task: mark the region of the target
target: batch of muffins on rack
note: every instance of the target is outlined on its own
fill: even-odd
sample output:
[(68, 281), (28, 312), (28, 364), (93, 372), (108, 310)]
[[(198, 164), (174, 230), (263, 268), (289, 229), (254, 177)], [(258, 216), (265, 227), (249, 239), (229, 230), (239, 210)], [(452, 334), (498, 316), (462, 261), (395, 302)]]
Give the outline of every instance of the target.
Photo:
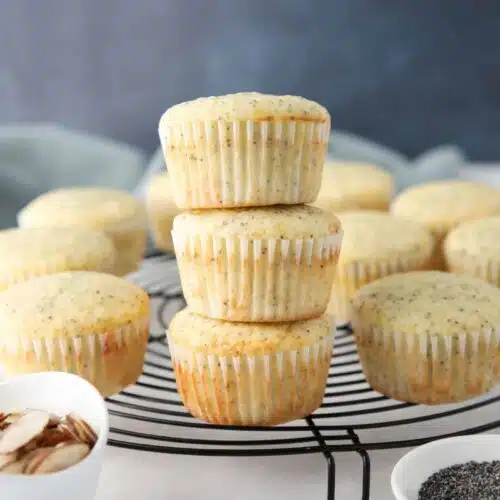
[(148, 338), (150, 305), (147, 293), (124, 276), (136, 270), (144, 253), (149, 224), (158, 248), (175, 252), (187, 307), (172, 318), (167, 335), (180, 398), (193, 416), (222, 425), (274, 425), (305, 416), (321, 406), (332, 355), (334, 325), (351, 324), (365, 378), (374, 390), (398, 400), (428, 404), (457, 402), (490, 391), (500, 379), (500, 190), (465, 180), (441, 181), (412, 187), (393, 198), (394, 183), (390, 174), (375, 165), (325, 162), (331, 118), (323, 106), (301, 97), (242, 93), (219, 97), (202, 98), (170, 107), (160, 119), (159, 133), (168, 171), (151, 180), (146, 208), (129, 194), (108, 189), (68, 188), (41, 195), (19, 212), (19, 228), (0, 231), (0, 363), (7, 375), (50, 370), (70, 371), (90, 380), (106, 397), (134, 383), (141, 373)]

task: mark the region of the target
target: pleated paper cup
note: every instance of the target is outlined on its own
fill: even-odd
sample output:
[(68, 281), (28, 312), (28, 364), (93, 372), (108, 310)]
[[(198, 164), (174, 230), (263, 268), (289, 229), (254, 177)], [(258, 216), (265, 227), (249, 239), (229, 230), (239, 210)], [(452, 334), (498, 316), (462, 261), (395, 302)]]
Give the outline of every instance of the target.
[(0, 351), (0, 362), (8, 376), (45, 371), (61, 371), (77, 374), (95, 385), (104, 396), (110, 395), (135, 382), (141, 373), (147, 341), (150, 310), (150, 300), (146, 292), (130, 281), (108, 274), (83, 271), (76, 271), (43, 276), (15, 285), (0, 293)]
[[(270, 348), (263, 338), (259, 350), (246, 350), (245, 339), (218, 330), (218, 346), (212, 345), (201, 351), (194, 346), (179, 341), (171, 332), (167, 335), (173, 362), (178, 391), (185, 406), (193, 416), (215, 424), (246, 426), (271, 426), (305, 417), (317, 409), (322, 404), (332, 353), (333, 331), (326, 329), (323, 335), (319, 335), (310, 343), (290, 349), (294, 342), (283, 342), (283, 346)], [(221, 346), (227, 347), (226, 352), (221, 353)]]
[(172, 179), (173, 195), (177, 206), (183, 209), (264, 206), (280, 204), (297, 204), (313, 202), (318, 195), (330, 130), (330, 121), (281, 119), (239, 120), (231, 121), (215, 120), (181, 123), (164, 123), (159, 132), (166, 163)]
[(264, 322), (291, 321), (310, 318), (322, 314), (326, 309), (340, 249), (342, 237), (341, 233), (315, 238), (250, 240), (242, 236), (221, 238), (208, 235), (174, 232), (172, 233), (185, 299), (191, 310), (208, 317), (232, 321)]
[(91, 334), (85, 333), (71, 335), (65, 334), (51, 338), (40, 338), (36, 339), (5, 337), (0, 338), (0, 361), (8, 377), (30, 373), (50, 371), (58, 371), (76, 374), (93, 384), (103, 396), (109, 396), (119, 392), (129, 385), (134, 384), (141, 374), (148, 337), (149, 318), (142, 318), (121, 327)]
[(466, 222), (460, 225), (449, 233), (444, 243), (444, 252), (447, 268), (452, 273), (474, 277), (491, 284), (500, 287), (500, 215)]
[(458, 334), (454, 336), (440, 336), (434, 332), (428, 333), (410, 334), (382, 329), (360, 323), (353, 317), (352, 324), (358, 350), (365, 377), (372, 388), (385, 395), (398, 400), (424, 404), (437, 404), (458, 402), (484, 394), (494, 387), (500, 376), (500, 328)]
[(496, 385), (500, 376), (500, 289), (476, 279), (438, 271), (418, 271), (384, 277), (361, 288), (351, 300), (351, 322), (363, 370), (369, 384), (376, 390), (392, 398), (413, 403), (433, 404), (458, 402), (486, 393)]
[(391, 257), (390, 259), (370, 262), (353, 262), (345, 264), (339, 260), (328, 307), (328, 313), (334, 315), (337, 325), (342, 326), (347, 325), (350, 321), (350, 299), (358, 289), (367, 284), (389, 275), (393, 274), (413, 271), (430, 269), (432, 265), (432, 256), (427, 252), (423, 251), (420, 255), (414, 255), (411, 257), (399, 256)]
[(423, 226), (413, 221), (396, 217), (389, 214), (371, 210), (362, 211), (356, 210), (337, 214), (344, 233), (341, 254), (338, 263), (329, 304), (328, 312), (335, 316), (338, 325), (344, 325), (350, 322), (349, 301), (356, 291), (363, 286), (389, 275), (412, 271), (429, 269), (431, 265), (434, 241), (428, 230)]
[(446, 256), (446, 263), (448, 271), (452, 273), (471, 276), (500, 287), (500, 259), (490, 258), (483, 256), (478, 258), (466, 256), (462, 254), (455, 254), (450, 252)]

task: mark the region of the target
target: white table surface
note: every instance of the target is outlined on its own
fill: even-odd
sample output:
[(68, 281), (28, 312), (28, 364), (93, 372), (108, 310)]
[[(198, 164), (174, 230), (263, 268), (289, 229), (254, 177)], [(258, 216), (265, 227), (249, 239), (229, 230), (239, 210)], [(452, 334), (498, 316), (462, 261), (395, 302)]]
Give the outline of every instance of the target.
[[(326, 499), (326, 462), (322, 455), (245, 458), (214, 458), (157, 454), (132, 451), (108, 447), (96, 500), (196, 500), (201, 499), (236, 500), (297, 500), (301, 499), (320, 500)], [(358, 500), (361, 494), (361, 461), (355, 453), (344, 453), (335, 455), (337, 468), (337, 483), (336, 500)], [(372, 465), (371, 500), (387, 500), (393, 498), (390, 488), (390, 474), (394, 464), (408, 449), (370, 452)], [(477, 425), (488, 419), (498, 419), (500, 412), (499, 405), (493, 405), (482, 411), (479, 423), (477, 413), (459, 415), (451, 423), (447, 420), (435, 420), (422, 426), (424, 432), (430, 435), (444, 433)], [(462, 172), (463, 178), (472, 178), (500, 186), (500, 166), (477, 165)], [(393, 436), (394, 430), (377, 432), (377, 438), (391, 440), (418, 437), (413, 435), (404, 435), (405, 429), (397, 429), (397, 436)]]

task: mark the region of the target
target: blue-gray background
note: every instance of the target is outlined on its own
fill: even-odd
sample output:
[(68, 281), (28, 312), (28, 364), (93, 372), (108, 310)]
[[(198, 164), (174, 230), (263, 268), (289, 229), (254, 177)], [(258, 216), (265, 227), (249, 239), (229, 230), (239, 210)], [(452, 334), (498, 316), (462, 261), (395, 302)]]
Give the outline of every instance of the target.
[(411, 155), (443, 142), (457, 142), (474, 160), (499, 160), (500, 151), (500, 1), (491, 0), (143, 0), (0, 0), (0, 122), (51, 121), (123, 140), (152, 151), (157, 145), (156, 124), (163, 109), (177, 102), (199, 96), (243, 90), (301, 94), (320, 101), (330, 109), (334, 126), (383, 142)]

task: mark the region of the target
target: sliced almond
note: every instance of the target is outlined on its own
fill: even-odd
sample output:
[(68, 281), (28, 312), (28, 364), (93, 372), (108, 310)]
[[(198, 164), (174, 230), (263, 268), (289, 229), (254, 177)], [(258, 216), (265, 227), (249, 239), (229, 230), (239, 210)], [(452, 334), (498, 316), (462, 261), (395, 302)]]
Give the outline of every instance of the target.
[(18, 455), (15, 451), (14, 453), (0, 455), (0, 471), (6, 466), (10, 464), (11, 463), (16, 461), (18, 457)]
[(57, 428), (61, 421), (61, 418), (56, 415), (52, 414), (50, 414), (49, 418), (49, 422), (47, 426), (49, 428)]
[(37, 440), (37, 445), (44, 447), (54, 447), (59, 444), (70, 441), (74, 441), (74, 437), (66, 428), (59, 428), (47, 429), (41, 434)]
[(23, 471), (24, 474), (31, 475), (39, 466), (46, 457), (52, 452), (54, 448), (50, 447), (44, 448), (39, 448), (26, 455), (23, 459), (24, 466)]
[(44, 431), (49, 421), (50, 416), (47, 412), (39, 411), (33, 411), (23, 416), (18, 420), (10, 425), (4, 432), (0, 440), (0, 454), (4, 454), (11, 453), (21, 448), (26, 445)]
[(85, 442), (91, 446), (93, 446), (97, 440), (97, 435), (90, 425), (74, 413), (70, 413), (66, 418), (72, 424), (81, 440)]
[(9, 464), (4, 467), (0, 470), (0, 473), (11, 474), (23, 474), (24, 467), (24, 463), (22, 459), (17, 461), (16, 461)]
[(78, 440), (70, 439), (72, 440), (64, 441), (66, 442), (61, 442), (55, 446), (55, 448), (59, 448), (76, 444), (83, 444)]
[(74, 440), (80, 443), (81, 439), (78, 432), (76, 428), (73, 424), (66, 420), (58, 426), (58, 429), (68, 434)]
[(53, 449), (42, 461), (38, 467), (32, 472), (35, 474), (48, 474), (57, 472), (66, 469), (75, 465), (84, 459), (89, 454), (90, 450), (89, 446), (86, 444), (75, 444)]
[(0, 430), (4, 430), (12, 423), (22, 415), (15, 413), (0, 413)]
[(33, 439), (20, 449), (18, 451), (23, 454), (29, 453), (37, 448), (38, 444), (36, 439)]
[(11, 424), (17, 421), (26, 414), (26, 412), (24, 413), (20, 412), (16, 410), (17, 411), (12, 411), (8, 414), (6, 419), (5, 421), (10, 424)]

